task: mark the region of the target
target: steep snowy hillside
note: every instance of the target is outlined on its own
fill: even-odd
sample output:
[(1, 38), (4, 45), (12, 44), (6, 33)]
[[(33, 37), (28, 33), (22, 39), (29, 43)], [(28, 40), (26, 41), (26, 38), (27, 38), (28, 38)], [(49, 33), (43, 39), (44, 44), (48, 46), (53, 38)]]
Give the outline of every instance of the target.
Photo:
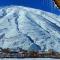
[(5, 48), (17, 49), (19, 47), (26, 50), (42, 51), (49, 51), (47, 50), (52, 49), (58, 52), (60, 52), (60, 16), (56, 15), (55, 14), (40, 10), (30, 8), (21, 6), (12, 6), (8, 7), (0, 8), (0, 47)]

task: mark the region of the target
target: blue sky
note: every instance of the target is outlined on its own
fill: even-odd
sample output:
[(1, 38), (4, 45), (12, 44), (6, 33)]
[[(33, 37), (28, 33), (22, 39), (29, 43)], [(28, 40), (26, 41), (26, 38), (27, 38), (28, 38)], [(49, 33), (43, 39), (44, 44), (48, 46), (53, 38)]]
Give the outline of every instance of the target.
[(17, 5), (30, 7), (43, 10), (51, 12), (56, 14), (60, 14), (60, 10), (55, 7), (54, 6), (53, 0), (0, 0), (0, 6), (4, 6), (13, 5)]

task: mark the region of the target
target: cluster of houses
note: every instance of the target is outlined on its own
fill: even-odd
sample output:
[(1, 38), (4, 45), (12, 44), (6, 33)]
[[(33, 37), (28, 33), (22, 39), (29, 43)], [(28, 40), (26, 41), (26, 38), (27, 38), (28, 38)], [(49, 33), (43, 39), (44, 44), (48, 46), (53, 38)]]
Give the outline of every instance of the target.
[(44, 52), (40, 52), (28, 51), (24, 50), (16, 51), (11, 51), (9, 48), (5, 49), (0, 48), (0, 58), (34, 58), (47, 57), (60, 58), (60, 54), (57, 52), (55, 52), (51, 50)]

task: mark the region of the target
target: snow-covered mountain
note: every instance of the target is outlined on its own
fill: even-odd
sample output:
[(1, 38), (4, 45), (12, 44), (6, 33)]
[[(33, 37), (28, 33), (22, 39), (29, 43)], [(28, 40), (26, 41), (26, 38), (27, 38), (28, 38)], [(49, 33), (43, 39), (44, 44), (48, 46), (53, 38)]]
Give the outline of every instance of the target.
[(0, 47), (5, 48), (9, 48), (14, 49), (21, 48), (27, 50), (42, 51), (49, 51), (47, 50), (52, 49), (58, 52), (60, 52), (60, 15), (55, 15), (55, 14), (40, 10), (26, 7), (20, 6), (8, 6), (10, 7), (6, 7), (0, 8)]

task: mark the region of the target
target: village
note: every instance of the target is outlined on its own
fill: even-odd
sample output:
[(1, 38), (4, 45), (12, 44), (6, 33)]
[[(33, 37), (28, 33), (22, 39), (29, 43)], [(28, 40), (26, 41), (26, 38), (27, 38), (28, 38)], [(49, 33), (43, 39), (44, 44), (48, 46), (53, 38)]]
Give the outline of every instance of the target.
[(21, 50), (17, 52), (18, 51), (12, 51), (8, 48), (6, 49), (0, 49), (0, 58), (60, 58), (60, 53), (56, 52), (55, 52), (51, 50), (44, 52), (37, 52), (31, 51)]

